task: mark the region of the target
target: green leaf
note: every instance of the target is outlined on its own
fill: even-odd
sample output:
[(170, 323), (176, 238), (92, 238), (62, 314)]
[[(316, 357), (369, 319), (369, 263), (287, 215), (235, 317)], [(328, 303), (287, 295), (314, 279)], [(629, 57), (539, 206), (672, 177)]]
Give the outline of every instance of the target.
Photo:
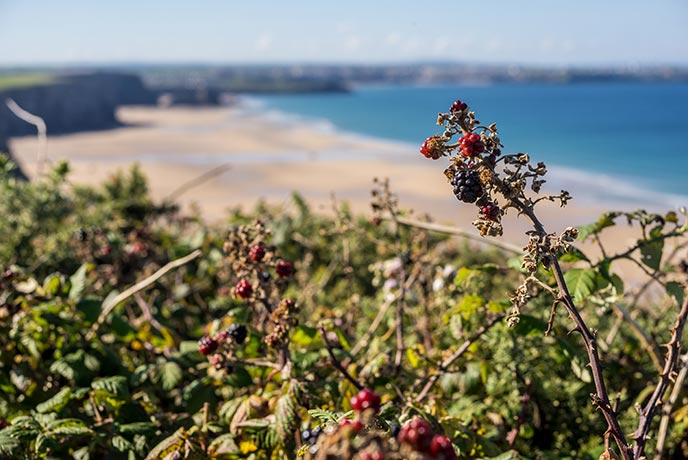
[(562, 262), (572, 263), (580, 261), (585, 261), (589, 262), (588, 258), (582, 251), (577, 248), (572, 246), (568, 251), (560, 256), (559, 259)]
[(579, 235), (578, 237), (580, 241), (584, 241), (589, 235), (599, 233), (604, 229), (615, 225), (614, 219), (620, 215), (620, 212), (608, 212), (601, 215), (599, 219), (595, 223), (588, 225), (578, 227)]
[(128, 451), (135, 449), (135, 445), (125, 438), (120, 435), (114, 435), (111, 441), (112, 446), (120, 452), (124, 452)]
[(684, 299), (685, 293), (684, 289), (680, 283), (673, 281), (669, 281), (665, 286), (666, 291), (669, 296), (676, 300), (678, 305), (682, 305)]
[(484, 298), (478, 295), (466, 295), (461, 301), (457, 307), (463, 318), (467, 319), (477, 312), (479, 308), (483, 306), (486, 302)]
[(120, 433), (127, 434), (149, 434), (154, 432), (157, 430), (157, 426), (150, 422), (137, 422), (133, 423), (125, 424), (119, 426)]
[(585, 299), (595, 290), (598, 283), (596, 271), (591, 269), (570, 269), (565, 273), (564, 278), (570, 292), (576, 302), (579, 302)]
[(274, 427), (276, 436), (283, 444), (286, 450), (290, 452), (294, 450), (294, 439), (293, 434), (299, 424), (299, 420), (297, 410), (297, 405), (292, 385), (287, 383), (283, 394), (277, 401), (275, 409), (275, 422)]
[(49, 424), (46, 428), (49, 434), (60, 435), (93, 435), (94, 433), (91, 429), (87, 427), (83, 421), (78, 419), (60, 419)]
[(85, 290), (86, 274), (90, 264), (86, 263), (80, 266), (77, 270), (70, 278), (71, 287), (69, 293), (69, 299), (77, 301), (80, 300)]
[(45, 278), (43, 285), (43, 288), (47, 297), (51, 298), (56, 296), (60, 293), (61, 287), (61, 278), (59, 274), (52, 274)]
[(63, 388), (51, 398), (41, 403), (36, 406), (36, 410), (40, 413), (54, 412), (58, 412), (68, 404), (71, 399), (72, 395), (71, 389), (68, 387)]
[(646, 265), (654, 270), (658, 270), (660, 266), (664, 244), (664, 240), (653, 240), (649, 241), (645, 240), (639, 240), (638, 243), (641, 254), (641, 261)]
[(126, 377), (122, 376), (110, 376), (112, 377), (100, 378), (95, 380), (91, 383), (92, 389), (106, 391), (115, 396), (125, 397), (129, 396), (129, 390)]
[(174, 389), (182, 381), (183, 375), (182, 370), (178, 364), (172, 361), (170, 361), (163, 364), (159, 369), (158, 380), (161, 384), (163, 389), (168, 391)]

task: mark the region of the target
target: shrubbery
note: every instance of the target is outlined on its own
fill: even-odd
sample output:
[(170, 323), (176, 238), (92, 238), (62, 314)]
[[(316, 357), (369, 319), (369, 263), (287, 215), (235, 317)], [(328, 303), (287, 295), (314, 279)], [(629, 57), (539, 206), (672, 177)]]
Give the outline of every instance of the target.
[[(136, 459), (345, 458), (372, 460), (407, 458), (592, 459), (619, 455), (602, 414), (589, 352), (575, 332), (581, 329), (555, 308), (565, 303), (553, 264), (562, 264), (571, 299), (594, 338), (613, 412), (627, 437), (639, 426), (637, 407), (646, 405), (666, 364), (661, 344), (676, 343), (670, 330), (683, 303), (685, 228), (676, 214), (610, 213), (577, 233), (592, 240), (622, 217), (641, 228), (639, 242), (626, 252), (589, 259), (565, 237), (532, 234), (526, 257), (450, 237), (400, 211), (386, 181), (375, 184), (372, 218), (354, 215), (337, 202), (329, 216), (314, 214), (297, 194), (286, 208), (259, 204), (253, 212), (234, 211), (220, 229), (180, 215), (174, 205), (152, 203), (144, 179), (136, 169), (97, 188), (70, 187), (66, 165), (59, 165), (48, 178), (31, 184), (13, 180), (5, 163), (0, 176), (0, 423), (0, 454), (10, 458)], [(681, 389), (685, 376), (685, 353), (671, 371), (645, 453), (650, 457), (664, 431), (664, 457), (684, 458), (686, 399)], [(449, 176), (466, 167), (480, 169), (497, 161), (489, 156), (500, 143), (494, 137), (479, 150), (471, 140), (471, 163), (453, 162)], [(492, 235), (507, 203), (478, 198), (479, 228)], [(648, 282), (629, 290), (613, 270), (620, 259), (633, 260), (647, 274)], [(469, 149), (436, 136), (429, 159)], [(646, 295), (661, 286), (664, 297)]]

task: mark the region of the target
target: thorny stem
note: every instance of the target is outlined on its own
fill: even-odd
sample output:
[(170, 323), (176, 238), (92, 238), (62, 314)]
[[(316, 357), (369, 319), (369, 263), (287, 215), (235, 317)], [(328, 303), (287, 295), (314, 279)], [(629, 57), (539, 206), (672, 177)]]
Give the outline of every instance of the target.
[(450, 356), (445, 359), (439, 366), (438, 370), (431, 375), (423, 388), (413, 401), (419, 403), (425, 398), (444, 372), (477, 340), (486, 332), (506, 316), (506, 313), (502, 313), (492, 317), (472, 335), (466, 339), (460, 347)]
[[(633, 453), (624, 435), (610, 401), (603, 375), (602, 367), (598, 352), (596, 337), (589, 329), (580, 314), (568, 290), (561, 267), (556, 257), (550, 257), (550, 266), (559, 290), (559, 300), (564, 306), (576, 326), (574, 330), (580, 333), (589, 359), (596, 393), (592, 397), (595, 404), (602, 412), (608, 426), (608, 430), (619, 448), (623, 459), (628, 460), (634, 460)], [(512, 201), (519, 211), (527, 216), (532, 223), (539, 237), (544, 237), (548, 234), (531, 208), (525, 205), (517, 198), (513, 198)]]
[(655, 448), (655, 455), (654, 460), (661, 460), (662, 453), (663, 451), (672, 411), (675, 404), (683, 388), (683, 383), (688, 375), (688, 366), (686, 362), (688, 355), (684, 354), (681, 358), (683, 365), (674, 383), (668, 402), (664, 405), (657, 436), (657, 440)]
[(399, 284), (401, 287), (399, 295), (397, 300), (396, 311), (396, 351), (394, 363), (395, 367), (395, 374), (400, 374), (403, 355), (405, 350), (403, 332), (403, 324), (404, 304), (406, 292), (406, 269), (402, 268), (399, 275)]
[(330, 360), (334, 367), (350, 382), (358, 389), (356, 390), (361, 390), (365, 387), (349, 373), (335, 356), (333, 352), (332, 347), (327, 337), (327, 333), (321, 324), (318, 329), (327, 351), (330, 357)]
[(637, 429), (632, 436), (636, 443), (633, 448), (634, 458), (639, 459), (644, 455), (644, 450), (652, 419), (658, 406), (660, 405), (661, 399), (668, 388), (670, 381), (674, 380), (680, 349), (680, 341), (688, 314), (688, 296), (684, 301), (671, 330), (671, 338), (667, 346), (668, 350), (663, 371), (653, 393), (641, 411)]

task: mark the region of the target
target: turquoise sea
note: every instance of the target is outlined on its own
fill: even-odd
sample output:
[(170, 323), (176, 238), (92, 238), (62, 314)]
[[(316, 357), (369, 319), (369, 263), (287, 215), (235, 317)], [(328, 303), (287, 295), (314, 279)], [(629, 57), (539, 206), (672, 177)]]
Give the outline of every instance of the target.
[(257, 99), (262, 106), (301, 121), (307, 121), (340, 130), (409, 144), (409, 148), (417, 149), (426, 137), (439, 131), (435, 123), (438, 112), (445, 112), (456, 98), (468, 103), (483, 123), (497, 122), (506, 152), (528, 152), (534, 160), (546, 162), (555, 177), (566, 182), (567, 177), (576, 177), (576, 183), (586, 183), (622, 200), (627, 192), (635, 200), (646, 191), (655, 197), (672, 196), (671, 205), (682, 200), (683, 196), (688, 196), (688, 84), (666, 83), (601, 83), (595, 84), (552, 85), (537, 84), (476, 86), (436, 86), (432, 87), (406, 86), (361, 87), (348, 94), (321, 94), (268, 96)]

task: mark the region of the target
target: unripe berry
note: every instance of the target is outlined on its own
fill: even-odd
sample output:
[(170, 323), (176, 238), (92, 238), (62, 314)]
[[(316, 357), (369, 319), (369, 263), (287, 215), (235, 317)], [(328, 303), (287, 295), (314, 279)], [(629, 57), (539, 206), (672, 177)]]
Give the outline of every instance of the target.
[(212, 338), (208, 336), (203, 336), (198, 342), (198, 349), (201, 354), (206, 356), (216, 351), (218, 347), (218, 343)]
[(293, 272), (293, 266), (290, 262), (281, 260), (276, 263), (275, 269), (278, 275), (283, 278), (290, 277)]
[(429, 451), (436, 459), (441, 460), (456, 460), (457, 456), (453, 446), (450, 439), (446, 436), (442, 435), (435, 435), (432, 439), (430, 444)]
[(249, 259), (254, 262), (261, 262), (265, 255), (265, 249), (263, 245), (259, 244), (252, 247), (249, 251)]
[(248, 280), (242, 280), (237, 283), (235, 290), (235, 294), (242, 298), (246, 299), (251, 296), (253, 292), (253, 288), (251, 284)]
[(480, 212), (483, 218), (487, 220), (494, 221), (498, 219), (499, 213), (499, 207), (491, 203), (488, 204), (481, 207)]
[(434, 434), (433, 434), (431, 425), (426, 421), (419, 417), (415, 417), (402, 427), (398, 437), (398, 441), (409, 445), (416, 450), (420, 452), (428, 452)]
[(484, 151), (484, 145), (479, 135), (475, 133), (466, 133), (460, 138), (459, 142), (459, 146), (462, 155), (469, 158), (473, 158), (477, 156)]
[(450, 113), (454, 113), (461, 112), (467, 109), (468, 108), (467, 104), (461, 101), (461, 100), (457, 100), (451, 105), (450, 109)]
[(379, 410), (381, 402), (380, 396), (368, 389), (364, 388), (358, 394), (351, 398), (351, 406), (354, 411), (360, 412), (368, 409), (372, 409), (376, 412)]
[(445, 145), (442, 139), (439, 135), (434, 135), (426, 139), (420, 149), (420, 153), (427, 158), (430, 158), (436, 160), (443, 156), (444, 150)]

